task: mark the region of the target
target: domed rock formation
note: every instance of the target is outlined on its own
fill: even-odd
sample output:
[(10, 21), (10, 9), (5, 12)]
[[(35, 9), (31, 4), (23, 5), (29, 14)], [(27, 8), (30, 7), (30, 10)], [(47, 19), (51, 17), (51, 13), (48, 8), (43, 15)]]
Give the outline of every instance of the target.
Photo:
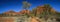
[(16, 12), (12, 10), (11, 10), (8, 11), (3, 13), (3, 14), (10, 15), (17, 15), (15, 14)]
[(8, 11), (3, 13), (3, 15), (14, 15), (12, 16), (17, 15), (27, 14), (30, 15), (30, 10), (23, 10), (19, 12), (16, 12), (12, 10), (10, 10)]
[(56, 12), (53, 8), (47, 9), (46, 7), (42, 6), (36, 6), (38, 7), (34, 9), (33, 12), (34, 14), (39, 15), (45, 12), (45, 13), (48, 12), (47, 14), (50, 13), (56, 13)]

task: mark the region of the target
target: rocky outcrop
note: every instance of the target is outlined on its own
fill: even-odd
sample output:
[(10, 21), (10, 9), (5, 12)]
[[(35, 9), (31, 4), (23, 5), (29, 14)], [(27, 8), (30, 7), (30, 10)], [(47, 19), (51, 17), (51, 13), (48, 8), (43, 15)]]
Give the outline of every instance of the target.
[(8, 15), (15, 15), (16, 12), (12, 10), (10, 10), (8, 11), (3, 13), (3, 14)]
[(19, 12), (22, 14), (28, 14), (29, 15), (30, 14), (30, 10), (23, 10)]
[(20, 12), (16, 12), (12, 10), (10, 10), (1, 14), (3, 15), (1, 16), (15, 16), (22, 15), (26, 15), (24, 14), (30, 15), (30, 10), (21, 10)]
[[(38, 7), (34, 10), (36, 11), (32, 11), (35, 12), (37, 14), (41, 14), (46, 11), (46, 8), (43, 6), (36, 6)], [(51, 13), (56, 13), (56, 12), (52, 7), (50, 10)], [(48, 9), (47, 8), (47, 10), (48, 10)]]

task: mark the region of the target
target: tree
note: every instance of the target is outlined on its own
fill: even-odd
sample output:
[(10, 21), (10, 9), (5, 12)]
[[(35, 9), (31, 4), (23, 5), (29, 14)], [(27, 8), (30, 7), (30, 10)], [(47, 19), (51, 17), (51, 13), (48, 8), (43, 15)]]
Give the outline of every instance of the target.
[(24, 1), (23, 4), (23, 9), (27, 9), (26, 10), (30, 8), (30, 3), (29, 3), (26, 1)]
[[(24, 1), (23, 4), (23, 9), (25, 9), (27, 11), (30, 7), (30, 3), (29, 3), (26, 1)], [(25, 15), (29, 16), (26, 11)]]

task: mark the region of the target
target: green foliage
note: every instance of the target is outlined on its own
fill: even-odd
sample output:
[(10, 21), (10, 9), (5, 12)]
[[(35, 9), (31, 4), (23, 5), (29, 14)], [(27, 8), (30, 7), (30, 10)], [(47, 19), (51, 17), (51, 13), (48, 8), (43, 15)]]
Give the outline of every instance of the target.
[(24, 1), (23, 4), (23, 9), (27, 9), (26, 10), (30, 8), (30, 4), (28, 2)]
[(34, 16), (34, 14), (30, 14), (30, 16)]
[(32, 15), (35, 16), (36, 16), (37, 12), (36, 8), (33, 8), (32, 11)]

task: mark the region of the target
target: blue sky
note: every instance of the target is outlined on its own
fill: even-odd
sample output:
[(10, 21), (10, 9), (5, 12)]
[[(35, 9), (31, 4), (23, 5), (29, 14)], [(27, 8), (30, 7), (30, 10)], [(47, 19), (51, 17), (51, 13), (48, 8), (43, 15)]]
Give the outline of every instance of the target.
[[(21, 11), (23, 6), (22, 2), (25, 0), (23, 0), (0, 0), (0, 13), (7, 12), (5, 11), (13, 10), (17, 12)], [(31, 11), (33, 7), (34, 8), (37, 6), (46, 4), (50, 4), (52, 7), (53, 8), (58, 12), (60, 12), (60, 0), (26, 0), (28, 2), (31, 4), (30, 9)]]

